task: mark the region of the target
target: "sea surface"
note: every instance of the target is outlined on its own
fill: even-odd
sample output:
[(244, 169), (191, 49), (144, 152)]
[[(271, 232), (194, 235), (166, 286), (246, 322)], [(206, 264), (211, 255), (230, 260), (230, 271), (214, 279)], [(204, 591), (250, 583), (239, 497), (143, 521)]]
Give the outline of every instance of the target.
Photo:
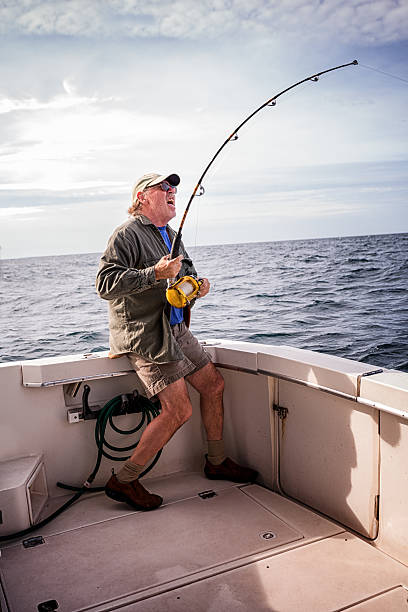
[[(210, 278), (211, 292), (194, 306), (191, 327), (199, 339), (224, 338), (274, 345), (286, 345), (323, 352), (384, 367), (408, 371), (408, 234), (396, 234), (194, 247), (188, 249), (200, 275)], [(108, 350), (108, 321), (107, 302), (95, 295), (94, 282), (100, 254), (75, 255), (4, 260), (0, 262), (0, 362), (31, 359), (43, 357)]]

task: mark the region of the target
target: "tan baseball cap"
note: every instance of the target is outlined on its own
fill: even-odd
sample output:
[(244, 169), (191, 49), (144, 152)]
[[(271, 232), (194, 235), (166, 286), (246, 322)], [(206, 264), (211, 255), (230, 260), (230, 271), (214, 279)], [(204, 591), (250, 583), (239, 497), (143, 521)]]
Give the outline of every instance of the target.
[(159, 184), (163, 181), (167, 181), (173, 187), (177, 186), (180, 182), (180, 177), (176, 174), (163, 175), (156, 173), (148, 173), (139, 178), (133, 188), (132, 193), (132, 202), (134, 205), (137, 201), (137, 194), (145, 189)]

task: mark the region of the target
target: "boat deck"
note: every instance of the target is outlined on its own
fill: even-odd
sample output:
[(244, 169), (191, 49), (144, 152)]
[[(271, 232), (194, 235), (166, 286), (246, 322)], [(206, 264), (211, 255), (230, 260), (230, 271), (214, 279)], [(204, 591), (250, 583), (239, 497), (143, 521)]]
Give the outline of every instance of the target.
[[(0, 563), (2, 584), (5, 596), (2, 607), (13, 612), (37, 611), (42, 602), (57, 600), (59, 611), (166, 611), (225, 612), (250, 610), (279, 612), (353, 610), (374, 612), (408, 610), (408, 568), (326, 518), (259, 485), (236, 485), (223, 481), (210, 481), (198, 473), (177, 473), (164, 478), (144, 479), (145, 487), (164, 496), (164, 505), (152, 512), (137, 512), (100, 494), (89, 493), (43, 529), (31, 535), (43, 535), (44, 543), (32, 548), (24, 548), (20, 540), (3, 545)], [(46, 514), (61, 504), (64, 498), (50, 501)]]

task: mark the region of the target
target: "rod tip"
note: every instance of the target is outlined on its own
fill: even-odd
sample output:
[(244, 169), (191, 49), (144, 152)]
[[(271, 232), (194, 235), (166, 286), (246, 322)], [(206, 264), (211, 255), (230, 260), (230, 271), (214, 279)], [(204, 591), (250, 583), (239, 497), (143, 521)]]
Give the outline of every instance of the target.
[(354, 65), (358, 65), (358, 60), (356, 59), (351, 63)]

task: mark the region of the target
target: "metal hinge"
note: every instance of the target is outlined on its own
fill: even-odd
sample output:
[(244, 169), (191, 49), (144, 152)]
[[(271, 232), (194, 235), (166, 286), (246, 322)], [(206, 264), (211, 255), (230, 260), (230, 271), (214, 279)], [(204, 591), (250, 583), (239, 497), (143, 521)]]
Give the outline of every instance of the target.
[(286, 418), (288, 413), (288, 409), (284, 407), (276, 406), (278, 405), (273, 405), (273, 410), (278, 413), (278, 417), (282, 420)]

